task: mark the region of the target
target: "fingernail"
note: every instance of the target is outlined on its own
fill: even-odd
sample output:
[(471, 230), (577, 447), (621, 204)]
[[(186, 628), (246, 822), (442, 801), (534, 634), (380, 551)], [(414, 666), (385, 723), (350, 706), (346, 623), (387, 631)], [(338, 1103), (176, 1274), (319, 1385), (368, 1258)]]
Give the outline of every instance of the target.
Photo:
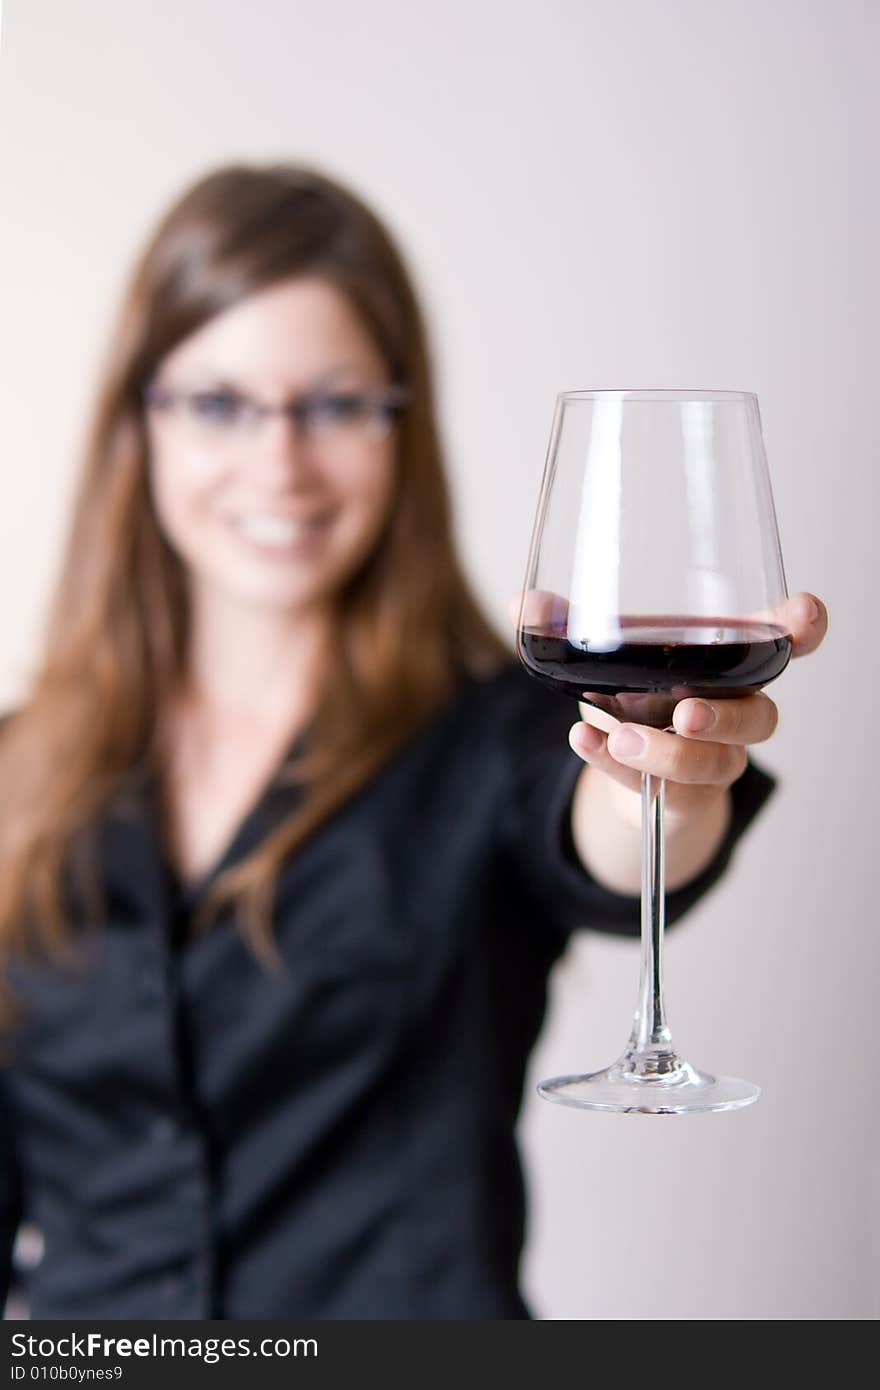
[(604, 736), (601, 731), (583, 721), (576, 726), (576, 737), (579, 747), (584, 751), (590, 753), (596, 753), (604, 743)]
[(630, 728), (621, 728), (613, 732), (609, 737), (609, 747), (614, 756), (633, 758), (642, 754), (645, 747), (645, 741), (642, 735)]
[(820, 610), (818, 605), (814, 599), (810, 598), (807, 605), (810, 623), (813, 624), (817, 622), (820, 616)]
[(710, 728), (716, 721), (716, 711), (706, 701), (696, 700), (692, 706), (688, 718), (688, 725), (694, 731), (704, 731)]

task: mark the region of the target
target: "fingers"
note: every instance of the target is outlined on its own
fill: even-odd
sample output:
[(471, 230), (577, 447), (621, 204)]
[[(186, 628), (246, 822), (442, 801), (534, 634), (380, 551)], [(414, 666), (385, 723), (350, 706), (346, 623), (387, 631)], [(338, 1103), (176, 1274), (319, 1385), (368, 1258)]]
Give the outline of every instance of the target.
[[(573, 750), (587, 763), (609, 778), (615, 788), (615, 804), (620, 815), (635, 827), (639, 826), (641, 819), (641, 766), (627, 766), (612, 755), (608, 747), (610, 735), (586, 723), (577, 723), (569, 730), (569, 743)], [(666, 784), (666, 811), (669, 824), (680, 818), (688, 819), (708, 808), (729, 783), (676, 782), (669, 779)], [(666, 734), (660, 737), (672, 740), (676, 739), (676, 735)], [(745, 763), (731, 778), (732, 782), (744, 768)], [(653, 772), (657, 769), (652, 765), (649, 769), (645, 763), (645, 770)], [(705, 745), (699, 751), (706, 752)]]
[(745, 769), (747, 758), (745, 747), (681, 738), (674, 734), (630, 724), (623, 724), (608, 737), (608, 748), (613, 757), (627, 766), (649, 771), (655, 776), (680, 783), (725, 786), (733, 782)]
[(802, 591), (788, 599), (781, 609), (786, 618), (784, 623), (792, 638), (794, 657), (804, 656), (815, 650), (824, 639), (828, 625), (828, 615), (826, 606), (815, 595)]
[(677, 704), (673, 712), (672, 722), (676, 732), (693, 739), (701, 739), (726, 744), (751, 744), (764, 741), (772, 736), (778, 724), (778, 707), (766, 694), (760, 692), (749, 696), (711, 701), (688, 697)]
[(540, 626), (544, 624), (555, 625), (562, 625), (566, 622), (569, 604), (564, 597), (551, 591), (536, 589), (526, 591), (523, 602), (522, 592), (512, 595), (508, 603), (508, 611), (512, 625), (516, 627), (520, 625)]
[(700, 741), (634, 724), (621, 724), (607, 735), (590, 726), (578, 724), (569, 731), (569, 741), (574, 751), (599, 766), (616, 780), (634, 789), (640, 787), (640, 774), (645, 771), (671, 782), (692, 786), (727, 787), (741, 775), (747, 764), (747, 751), (742, 745)]
[[(617, 726), (621, 721), (601, 706), (590, 699), (583, 701), (578, 701), (578, 708), (584, 723), (607, 733)], [(598, 692), (584, 692), (591, 697), (596, 696)]]
[(640, 791), (641, 775), (639, 771), (623, 766), (612, 757), (607, 747), (607, 733), (591, 724), (583, 723), (575, 723), (569, 731), (569, 743), (573, 750), (592, 765), (597, 767), (617, 782), (635, 792)]
[(828, 617), (826, 605), (815, 595), (808, 592), (798, 592), (772, 608), (753, 611), (747, 615), (747, 620), (768, 624), (781, 629), (791, 636), (793, 657), (807, 655), (820, 645), (827, 631)]

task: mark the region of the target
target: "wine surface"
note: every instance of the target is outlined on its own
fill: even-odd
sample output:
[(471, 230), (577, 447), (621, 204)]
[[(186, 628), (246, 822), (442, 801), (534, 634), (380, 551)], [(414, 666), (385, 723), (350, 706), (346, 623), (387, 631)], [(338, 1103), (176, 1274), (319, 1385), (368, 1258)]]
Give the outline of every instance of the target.
[(517, 646), (519, 658), (534, 677), (577, 700), (594, 704), (617, 718), (665, 729), (670, 723), (674, 707), (680, 700), (693, 696), (713, 699), (751, 694), (781, 674), (791, 657), (791, 639), (782, 629), (771, 624), (726, 618), (665, 616), (624, 616), (618, 618), (615, 630), (598, 638), (572, 642), (563, 623), (521, 628)]

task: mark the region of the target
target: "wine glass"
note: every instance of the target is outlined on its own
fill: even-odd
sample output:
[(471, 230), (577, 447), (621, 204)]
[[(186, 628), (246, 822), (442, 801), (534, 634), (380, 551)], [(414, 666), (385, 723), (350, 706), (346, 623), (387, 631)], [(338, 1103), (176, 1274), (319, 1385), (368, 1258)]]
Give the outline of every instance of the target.
[[(687, 696), (721, 698), (751, 694), (782, 673), (793, 647), (780, 613), (787, 591), (756, 395), (737, 391), (640, 389), (565, 391), (557, 399), (519, 613), (516, 653), (532, 676), (580, 702), (583, 717), (607, 730), (623, 719), (670, 731), (674, 706)], [(675, 1051), (666, 1021), (661, 976), (664, 911), (663, 780), (642, 773), (642, 956), (639, 1001), (628, 1043), (619, 1058), (603, 1071), (547, 1079), (537, 1087), (544, 1098), (580, 1108), (655, 1114), (682, 1114), (739, 1108), (757, 1100), (761, 1089), (748, 1081), (700, 1072)]]

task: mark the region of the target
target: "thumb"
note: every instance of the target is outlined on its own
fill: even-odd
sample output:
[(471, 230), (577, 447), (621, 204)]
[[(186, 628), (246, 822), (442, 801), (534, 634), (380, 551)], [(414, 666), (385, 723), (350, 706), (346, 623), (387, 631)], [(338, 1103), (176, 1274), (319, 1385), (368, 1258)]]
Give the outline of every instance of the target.
[(511, 623), (515, 627), (521, 623), (532, 625), (548, 624), (555, 625), (564, 623), (567, 618), (569, 605), (567, 599), (552, 591), (533, 588), (524, 593), (520, 591), (511, 596), (508, 602), (508, 611)]

